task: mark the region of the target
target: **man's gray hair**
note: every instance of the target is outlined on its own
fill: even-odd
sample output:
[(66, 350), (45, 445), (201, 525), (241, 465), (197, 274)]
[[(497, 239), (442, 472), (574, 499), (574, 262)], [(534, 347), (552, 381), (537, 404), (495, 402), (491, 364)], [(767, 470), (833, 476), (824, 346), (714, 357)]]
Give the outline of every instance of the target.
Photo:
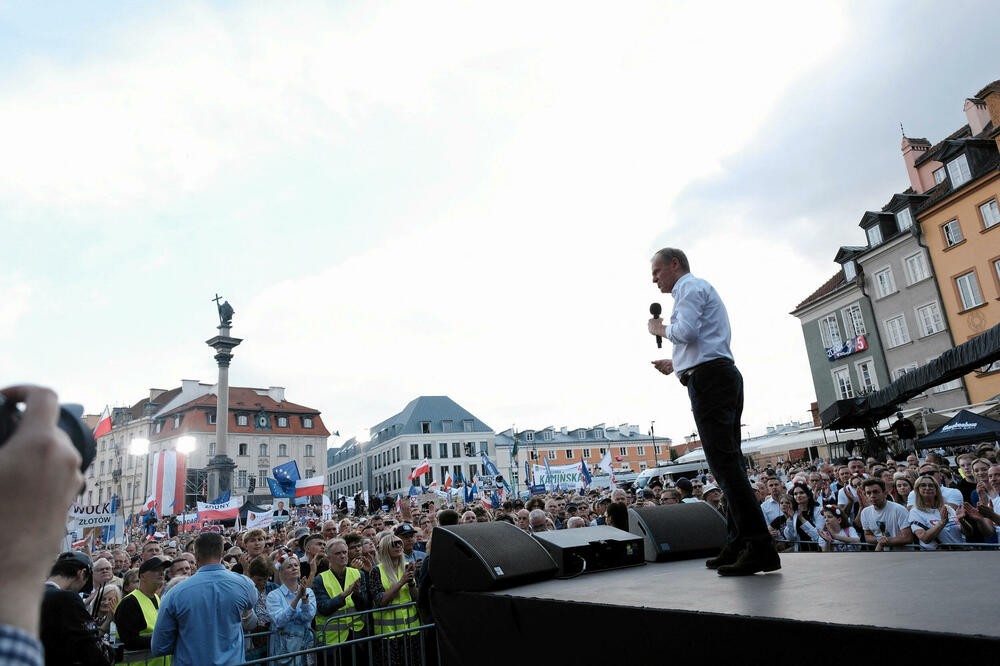
[(669, 265), (674, 258), (677, 259), (682, 270), (686, 272), (690, 271), (689, 263), (685, 253), (680, 249), (665, 247), (656, 252), (654, 259), (658, 257), (660, 258), (662, 262)]

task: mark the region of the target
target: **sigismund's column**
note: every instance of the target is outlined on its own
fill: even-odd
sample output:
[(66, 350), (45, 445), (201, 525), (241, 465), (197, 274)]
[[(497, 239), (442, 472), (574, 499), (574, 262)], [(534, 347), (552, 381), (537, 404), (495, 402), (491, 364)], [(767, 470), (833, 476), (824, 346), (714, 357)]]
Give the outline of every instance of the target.
[(216, 444), (216, 455), (211, 458), (206, 467), (207, 479), (207, 496), (206, 501), (210, 501), (228, 490), (232, 490), (233, 474), (236, 465), (227, 453), (229, 388), (229, 366), (233, 357), (232, 350), (241, 343), (242, 339), (231, 337), (230, 331), (234, 310), (226, 300), (220, 304), (221, 298), (217, 294), (215, 300), (219, 313), (220, 325), (218, 326), (219, 334), (205, 342), (216, 351), (215, 358), (218, 366), (217, 401), (216, 423), (217, 427)]

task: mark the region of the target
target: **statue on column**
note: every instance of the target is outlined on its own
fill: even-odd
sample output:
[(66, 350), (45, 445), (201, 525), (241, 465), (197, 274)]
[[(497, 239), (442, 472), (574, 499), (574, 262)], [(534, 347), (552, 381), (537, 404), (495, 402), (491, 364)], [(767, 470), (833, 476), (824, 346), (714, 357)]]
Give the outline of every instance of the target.
[(230, 328), (232, 319), (235, 312), (231, 305), (226, 301), (220, 302), (223, 298), (217, 295), (212, 301), (216, 302), (221, 326)]

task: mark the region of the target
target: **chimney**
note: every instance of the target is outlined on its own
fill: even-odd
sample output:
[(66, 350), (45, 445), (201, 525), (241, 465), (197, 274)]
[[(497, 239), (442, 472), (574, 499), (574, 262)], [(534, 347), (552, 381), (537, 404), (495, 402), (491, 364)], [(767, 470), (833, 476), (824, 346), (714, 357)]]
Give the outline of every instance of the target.
[(161, 389), (153, 388), (149, 388), (149, 401), (152, 402), (156, 400), (159, 396), (166, 392), (165, 390)]
[(820, 416), (820, 412), (817, 401), (810, 403), (810, 411), (812, 418), (814, 427), (818, 427), (822, 425)]
[(182, 394), (188, 394), (196, 392), (200, 383), (200, 380), (182, 379)]
[(904, 136), (902, 142), (901, 148), (903, 155), (911, 186), (915, 193), (921, 194), (926, 190), (921, 181), (920, 175), (915, 163), (931, 146), (930, 142), (924, 138), (909, 138)]
[(980, 134), (986, 126), (991, 120), (986, 104), (983, 100), (976, 98), (969, 98), (965, 100), (964, 109), (972, 136), (974, 137)]
[(992, 122), (994, 134), (999, 148), (1000, 148), (1000, 136), (997, 132), (1000, 128), (1000, 79), (989, 84), (976, 95), (976, 99), (980, 100), (985, 104), (989, 117)]
[(285, 387), (270, 386), (267, 391), (267, 395), (273, 400), (278, 403), (284, 402), (284, 397)]

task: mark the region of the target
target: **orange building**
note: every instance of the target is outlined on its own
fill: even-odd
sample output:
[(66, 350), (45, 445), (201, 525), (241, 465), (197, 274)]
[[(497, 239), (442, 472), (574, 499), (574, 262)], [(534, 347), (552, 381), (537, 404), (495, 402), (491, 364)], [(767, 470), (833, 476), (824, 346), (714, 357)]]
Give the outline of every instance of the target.
[[(941, 300), (957, 345), (974, 338), (1000, 322), (1000, 149), (1000, 81), (995, 81), (964, 103), (968, 124), (932, 147), (925, 139), (904, 139), (903, 151), (913, 190), (928, 197), (916, 215), (939, 285)], [(1000, 395), (1000, 361), (983, 367), (965, 377), (971, 403), (981, 402)]]

